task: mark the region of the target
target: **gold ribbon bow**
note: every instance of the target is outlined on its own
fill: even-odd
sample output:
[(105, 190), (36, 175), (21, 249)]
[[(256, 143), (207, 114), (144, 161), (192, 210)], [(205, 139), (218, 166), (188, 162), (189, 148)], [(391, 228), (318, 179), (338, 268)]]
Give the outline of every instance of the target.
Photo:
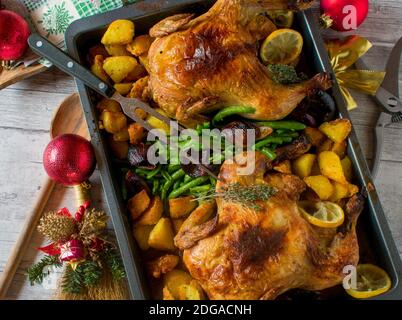
[(366, 39), (355, 35), (351, 35), (342, 40), (335, 39), (327, 41), (326, 45), (330, 59), (332, 67), (344, 98), (347, 104), (349, 110), (356, 108), (357, 104), (348, 89), (355, 89), (366, 94), (375, 95), (381, 84), (385, 76), (385, 72), (366, 70), (347, 70), (351, 66), (371, 48), (372, 44)]

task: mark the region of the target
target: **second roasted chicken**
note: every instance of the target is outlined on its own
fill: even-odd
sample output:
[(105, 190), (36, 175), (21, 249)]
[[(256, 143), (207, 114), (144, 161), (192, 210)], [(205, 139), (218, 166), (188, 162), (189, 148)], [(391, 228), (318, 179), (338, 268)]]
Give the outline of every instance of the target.
[[(356, 266), (359, 259), (359, 248), (355, 230), (357, 219), (363, 208), (364, 201), (361, 195), (354, 195), (345, 206), (346, 219), (341, 227), (326, 229), (313, 226), (303, 218), (298, 209), (297, 200), (306, 187), (303, 181), (294, 175), (269, 172), (269, 164), (265, 156), (258, 153), (250, 152), (237, 155), (234, 162), (223, 164), (219, 176), (220, 180), (216, 187), (217, 191), (233, 183), (248, 186), (265, 184), (278, 190), (268, 201), (257, 201), (259, 209), (234, 201), (228, 201), (221, 197), (217, 197), (217, 217), (192, 228), (181, 228), (175, 239), (176, 246), (184, 250), (183, 258), (186, 266), (193, 277), (198, 280), (210, 299), (273, 299), (290, 289), (299, 288), (312, 291), (325, 289), (341, 283), (345, 275), (342, 270), (349, 265)], [(238, 169), (250, 161), (256, 165), (253, 175), (243, 176), (238, 174)]]
[(328, 89), (331, 85), (327, 74), (318, 74), (310, 80), (295, 85), (283, 86), (271, 80), (266, 67), (258, 59), (258, 42), (277, 29), (265, 14), (267, 10), (278, 9), (304, 9), (314, 1), (299, 0), (295, 1), (275, 0), (267, 1), (245, 0), (218, 0), (208, 12), (194, 19), (192, 14), (179, 14), (161, 21), (150, 30), (150, 35), (156, 38), (149, 51), (149, 68), (150, 74), (149, 87), (152, 97), (167, 114), (190, 127), (206, 119), (203, 114), (228, 106), (245, 106), (254, 108), (255, 112), (244, 117), (261, 120), (277, 120), (286, 117), (314, 89)]

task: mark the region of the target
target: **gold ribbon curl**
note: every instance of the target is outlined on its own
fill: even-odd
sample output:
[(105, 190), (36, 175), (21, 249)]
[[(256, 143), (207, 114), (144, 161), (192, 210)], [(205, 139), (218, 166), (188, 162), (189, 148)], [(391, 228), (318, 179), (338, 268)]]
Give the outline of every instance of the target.
[(357, 104), (348, 89), (355, 89), (366, 94), (375, 95), (385, 77), (385, 72), (368, 70), (349, 70), (349, 68), (372, 47), (372, 44), (366, 39), (356, 35), (351, 35), (342, 40), (337, 39), (329, 40), (326, 43), (327, 50), (329, 55), (330, 61), (343, 96), (349, 110), (356, 108)]

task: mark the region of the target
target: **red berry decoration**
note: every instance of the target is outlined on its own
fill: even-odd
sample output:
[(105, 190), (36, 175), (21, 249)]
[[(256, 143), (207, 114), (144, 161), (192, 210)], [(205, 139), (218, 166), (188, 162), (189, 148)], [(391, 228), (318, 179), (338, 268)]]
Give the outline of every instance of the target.
[(30, 30), (28, 25), (26, 21), (19, 15), (11, 11), (7, 10), (0, 10), (0, 60), (6, 61), (13, 60), (17, 60), (23, 56), (28, 46), (27, 40), (30, 34)]
[(80, 136), (73, 134), (66, 134), (57, 137), (48, 144), (44, 152), (43, 157), (44, 168), (51, 179), (64, 185), (71, 186), (79, 184), (87, 180), (92, 174), (95, 168), (96, 162), (93, 148), (90, 142)]
[(321, 0), (321, 4), (322, 22), (326, 27), (330, 27), (336, 30), (341, 31), (349, 31), (354, 30), (362, 24), (367, 17), (369, 5), (368, 0)]

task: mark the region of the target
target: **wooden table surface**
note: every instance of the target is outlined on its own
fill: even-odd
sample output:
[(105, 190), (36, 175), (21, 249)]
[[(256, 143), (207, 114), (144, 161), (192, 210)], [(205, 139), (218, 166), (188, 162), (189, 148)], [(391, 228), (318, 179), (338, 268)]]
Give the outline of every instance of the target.
[[(17, 237), (25, 217), (38, 193), (45, 175), (42, 164), (42, 152), (49, 141), (49, 125), (53, 112), (65, 97), (76, 90), (73, 79), (57, 70), (53, 69), (0, 91), (0, 272), (2, 271), (14, 242)], [(402, 256), (402, 208), (400, 203), (402, 194), (402, 123), (392, 125), (385, 129), (385, 143), (380, 170), (376, 185), (396, 243)], [(369, 16), (363, 25), (355, 32), (369, 39), (375, 45), (364, 58), (365, 62), (374, 69), (383, 70), (388, 56), (393, 45), (402, 35), (402, 0), (371, 0)], [(53, 293), (54, 281), (41, 286), (30, 287), (25, 275), (27, 268), (40, 257), (35, 249), (41, 245), (43, 239), (36, 233), (31, 242), (30, 247), (19, 268), (8, 294), (8, 299), (50, 299)], [(358, 102), (359, 108), (351, 112), (353, 123), (368, 161), (371, 162), (373, 151), (373, 130), (380, 111), (368, 96), (354, 92), (354, 96)], [(57, 186), (48, 205), (49, 210), (66, 206), (73, 210), (75, 205), (72, 189)], [(93, 186), (92, 197), (96, 207), (107, 209), (103, 200), (103, 195), (98, 172), (92, 177)], [(325, 33), (339, 37), (343, 35), (332, 31)]]

